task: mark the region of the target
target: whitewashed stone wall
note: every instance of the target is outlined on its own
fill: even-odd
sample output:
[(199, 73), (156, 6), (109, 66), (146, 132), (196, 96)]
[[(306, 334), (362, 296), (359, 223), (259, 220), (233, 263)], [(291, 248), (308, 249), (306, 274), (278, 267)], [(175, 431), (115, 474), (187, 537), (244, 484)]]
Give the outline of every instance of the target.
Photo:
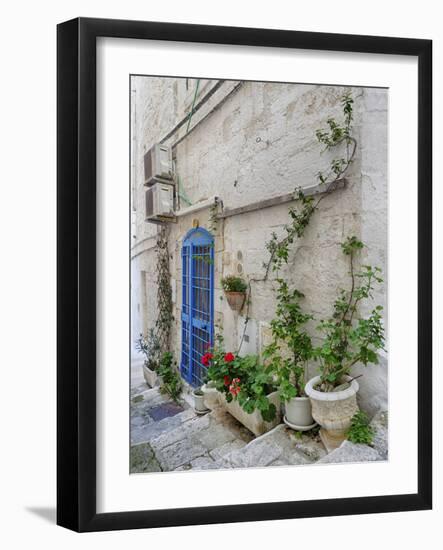
[[(342, 117), (340, 100), (346, 89), (339, 87), (292, 84), (225, 82), (192, 119), (190, 133), (184, 138), (184, 127), (166, 142), (174, 147), (175, 167), (185, 195), (195, 204), (215, 196), (222, 199), (225, 208), (233, 208), (288, 193), (296, 188), (314, 185), (318, 171), (326, 168), (336, 153), (323, 152), (315, 137), (315, 130), (324, 126), (329, 116)], [(293, 246), (288, 265), (280, 273), (307, 296), (303, 304), (319, 319), (329, 316), (339, 287), (349, 287), (348, 265), (339, 245), (347, 236), (358, 235), (367, 245), (361, 262), (379, 266), (387, 278), (387, 114), (388, 92), (382, 89), (354, 88), (354, 134), (358, 142), (357, 155), (347, 176), (348, 185), (325, 198), (302, 239)], [(133, 193), (132, 328), (133, 336), (154, 325), (156, 316), (155, 238), (158, 228), (144, 220), (143, 155), (156, 141), (160, 141), (189, 111), (194, 95), (196, 80), (137, 77), (132, 80)], [(269, 257), (264, 245), (273, 231), (282, 236), (289, 203), (219, 220), (215, 237), (215, 322), (223, 328), (227, 348), (237, 350), (245, 318), (231, 311), (220, 288), (220, 278), (228, 274), (240, 274), (246, 279), (263, 277), (263, 263)], [(171, 283), (173, 290), (175, 324), (172, 332), (171, 345), (178, 361), (180, 350), (181, 261), (180, 255), (182, 239), (195, 222), (208, 229), (210, 212), (206, 208), (195, 213), (178, 217), (177, 222), (169, 225)], [(270, 281), (253, 283), (247, 337), (241, 353), (258, 353), (269, 338), (269, 321), (275, 316), (274, 283)], [(371, 413), (387, 405), (387, 363), (384, 358), (380, 366), (366, 368), (360, 382), (361, 405)], [(201, 81), (197, 102), (198, 103), (218, 81)], [(375, 293), (376, 302), (386, 307), (387, 284)], [(181, 208), (188, 206), (181, 200)]]

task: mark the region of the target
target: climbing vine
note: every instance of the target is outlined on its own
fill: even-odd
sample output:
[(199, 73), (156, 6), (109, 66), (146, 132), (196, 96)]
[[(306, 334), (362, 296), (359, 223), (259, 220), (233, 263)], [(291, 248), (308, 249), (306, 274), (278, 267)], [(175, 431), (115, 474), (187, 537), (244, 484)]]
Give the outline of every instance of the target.
[(166, 226), (162, 226), (157, 235), (156, 251), (157, 255), (157, 297), (158, 315), (156, 323), (156, 330), (158, 339), (163, 353), (167, 352), (169, 348), (169, 343), (171, 327), (173, 319), (172, 308), (172, 292), (170, 280), (168, 240), (168, 230)]
[(318, 129), (315, 134), (318, 142), (325, 147), (322, 152), (334, 150), (341, 154), (332, 159), (326, 172), (319, 171), (316, 178), (317, 184), (324, 187), (324, 191), (320, 197), (307, 196), (300, 187), (296, 189), (294, 195), (295, 205), (289, 208), (290, 221), (284, 227), (284, 236), (280, 238), (274, 231), (265, 246), (269, 253), (269, 261), (262, 263), (265, 272), (263, 277), (249, 279), (247, 297), (245, 302), (247, 306), (243, 331), (238, 350), (241, 350), (249, 319), (249, 313), (252, 291), (251, 282), (263, 282), (268, 280), (271, 271), (278, 273), (282, 266), (288, 262), (290, 247), (296, 239), (300, 239), (304, 234), (313, 215), (319, 207), (324, 198), (332, 192), (343, 178), (354, 160), (357, 147), (357, 140), (352, 136), (353, 106), (354, 102), (351, 92), (347, 92), (342, 96), (341, 101), (343, 120), (339, 123), (334, 117), (329, 117), (326, 122), (327, 128)]

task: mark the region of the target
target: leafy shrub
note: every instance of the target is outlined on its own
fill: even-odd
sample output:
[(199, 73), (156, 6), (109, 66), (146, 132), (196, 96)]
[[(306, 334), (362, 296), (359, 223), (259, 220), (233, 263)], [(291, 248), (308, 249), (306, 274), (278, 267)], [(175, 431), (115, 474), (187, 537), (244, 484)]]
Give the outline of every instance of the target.
[[(296, 289), (290, 290), (287, 283), (283, 279), (278, 279), (279, 287), (277, 293), (277, 301), (276, 316), (271, 322), (273, 342), (264, 349), (263, 355), (269, 362), (269, 367), (276, 375), (278, 381), (280, 396), (283, 401), (288, 401), (292, 398), (304, 395), (306, 365), (312, 354), (312, 340), (303, 327), (314, 317), (303, 312), (299, 302), (305, 296)], [(282, 343), (285, 347), (289, 356), (285, 357), (281, 347)]]
[(321, 382), (319, 387), (320, 391), (329, 392), (341, 384), (345, 375), (349, 375), (351, 367), (360, 361), (365, 365), (378, 363), (378, 350), (384, 347), (384, 331), (381, 314), (382, 306), (376, 306), (367, 318), (357, 318), (359, 306), (365, 301), (372, 298), (372, 293), (375, 283), (382, 283), (380, 268), (364, 265), (357, 272), (354, 265), (355, 256), (365, 245), (355, 237), (349, 237), (342, 245), (342, 252), (349, 257), (351, 282), (350, 290), (341, 289), (335, 302), (332, 317), (319, 323), (318, 330), (324, 335), (321, 345), (314, 349), (314, 357), (320, 361)]
[(141, 333), (138, 339), (136, 339), (135, 344), (136, 350), (143, 354), (145, 357), (145, 365), (150, 369), (156, 372), (159, 366), (160, 357), (160, 353), (161, 349), (159, 340), (154, 330), (155, 329), (150, 329), (145, 337)]
[(245, 412), (252, 414), (255, 410), (259, 410), (264, 421), (272, 421), (276, 415), (276, 406), (268, 400), (267, 395), (275, 390), (276, 386), (274, 382), (272, 372), (260, 363), (258, 356), (252, 355), (240, 357), (224, 350), (222, 337), (218, 335), (216, 345), (202, 357), (202, 364), (208, 367), (208, 379), (213, 382), (216, 389), (224, 394), (228, 403), (236, 400)]
[(245, 281), (241, 277), (233, 276), (227, 276), (221, 279), (221, 283), (222, 287), (225, 292), (240, 292), (244, 293), (247, 289), (247, 285)]
[(370, 425), (368, 416), (362, 411), (358, 411), (353, 417), (351, 421), (351, 425), (346, 435), (347, 439), (353, 443), (358, 443), (362, 444), (371, 445), (373, 440), (374, 433), (374, 429)]
[(161, 393), (169, 395), (174, 401), (178, 401), (181, 392), (182, 386), (181, 380), (176, 368), (176, 364), (173, 359), (172, 353), (166, 351), (161, 358), (158, 373), (162, 380), (162, 384), (160, 388)]

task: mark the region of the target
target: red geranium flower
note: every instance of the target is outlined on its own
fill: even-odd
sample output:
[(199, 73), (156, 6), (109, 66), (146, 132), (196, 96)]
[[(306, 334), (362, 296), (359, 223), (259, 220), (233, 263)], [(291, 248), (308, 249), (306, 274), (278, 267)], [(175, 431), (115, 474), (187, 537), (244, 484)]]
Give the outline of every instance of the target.
[(208, 366), (210, 361), (213, 357), (213, 354), (208, 352), (202, 356), (202, 363), (204, 366)]
[(225, 362), (231, 362), (235, 360), (235, 356), (230, 352), (226, 354), (225, 354), (224, 358)]
[(230, 376), (226, 375), (224, 377), (224, 384), (225, 386), (229, 386), (231, 382)]
[(235, 397), (238, 395), (241, 390), (240, 385), (239, 387), (240, 379), (238, 378), (234, 378), (229, 388), (229, 392)]

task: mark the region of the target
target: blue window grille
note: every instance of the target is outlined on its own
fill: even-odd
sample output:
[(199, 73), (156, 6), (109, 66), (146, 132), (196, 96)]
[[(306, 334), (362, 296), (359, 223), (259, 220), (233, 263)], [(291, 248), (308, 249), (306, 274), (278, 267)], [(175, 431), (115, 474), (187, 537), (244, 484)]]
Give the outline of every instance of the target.
[(182, 251), (182, 312), (181, 316), (182, 324), (181, 374), (183, 378), (195, 387), (200, 385), (204, 382), (206, 370), (201, 361), (202, 357), (213, 343), (214, 323), (213, 324), (214, 261), (213, 236), (204, 228), (195, 228), (188, 232), (183, 242)]

